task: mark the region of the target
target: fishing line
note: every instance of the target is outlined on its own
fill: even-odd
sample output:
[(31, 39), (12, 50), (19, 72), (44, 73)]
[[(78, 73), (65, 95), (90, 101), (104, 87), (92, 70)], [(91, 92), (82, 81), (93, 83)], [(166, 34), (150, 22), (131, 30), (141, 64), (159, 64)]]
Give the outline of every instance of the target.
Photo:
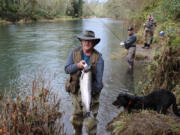
[[(115, 32), (112, 31), (114, 30), (111, 30), (107, 24), (105, 24), (102, 20), (98, 20), (112, 33), (120, 42), (122, 40), (117, 36)], [(95, 12), (91, 10), (89, 6), (86, 7), (91, 11), (89, 12), (93, 12), (91, 13), (95, 14)]]

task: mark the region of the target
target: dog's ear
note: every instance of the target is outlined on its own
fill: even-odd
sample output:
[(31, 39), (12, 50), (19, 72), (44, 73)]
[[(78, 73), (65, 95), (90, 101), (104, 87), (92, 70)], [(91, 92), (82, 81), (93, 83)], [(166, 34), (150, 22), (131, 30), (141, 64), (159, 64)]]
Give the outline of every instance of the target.
[(117, 98), (117, 100), (122, 98), (124, 95), (125, 94), (119, 94)]
[(131, 98), (129, 94), (124, 94), (124, 98), (129, 102), (129, 101)]
[(120, 101), (122, 105), (126, 107), (127, 106), (129, 102), (129, 98), (128, 94), (121, 94), (121, 97), (119, 97), (119, 101)]

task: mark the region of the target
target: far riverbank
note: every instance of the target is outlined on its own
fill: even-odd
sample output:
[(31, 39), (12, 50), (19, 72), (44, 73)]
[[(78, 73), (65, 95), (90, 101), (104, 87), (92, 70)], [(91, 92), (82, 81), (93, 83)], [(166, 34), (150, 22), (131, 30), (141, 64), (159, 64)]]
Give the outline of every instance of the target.
[(69, 16), (64, 16), (62, 17), (49, 19), (43, 18), (36, 20), (26, 19), (22, 19), (16, 22), (12, 22), (10, 21), (4, 20), (0, 18), (0, 24), (25, 24), (39, 22), (56, 22), (66, 20), (78, 20), (81, 18), (77, 18)]

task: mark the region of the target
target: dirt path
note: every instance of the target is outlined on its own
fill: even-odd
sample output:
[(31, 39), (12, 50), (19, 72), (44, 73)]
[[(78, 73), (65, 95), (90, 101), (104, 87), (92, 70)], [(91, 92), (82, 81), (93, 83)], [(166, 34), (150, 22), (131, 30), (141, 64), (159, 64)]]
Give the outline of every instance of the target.
[[(143, 61), (148, 62), (152, 61), (155, 53), (155, 51), (159, 46), (156, 44), (152, 44), (150, 48), (149, 49), (145, 48), (141, 48), (145, 45), (141, 44), (137, 44), (136, 47), (136, 55), (135, 60), (138, 61)], [(123, 47), (124, 48), (120, 50), (122, 51), (112, 52), (112, 54), (110, 56), (111, 59), (114, 60), (120, 60), (125, 57), (126, 57), (127, 53), (127, 50)]]
[(145, 45), (139, 44), (136, 46), (136, 60), (140, 60), (151, 61), (153, 59), (155, 52), (155, 51), (158, 46), (156, 44), (152, 44), (150, 48), (148, 49), (141, 48)]

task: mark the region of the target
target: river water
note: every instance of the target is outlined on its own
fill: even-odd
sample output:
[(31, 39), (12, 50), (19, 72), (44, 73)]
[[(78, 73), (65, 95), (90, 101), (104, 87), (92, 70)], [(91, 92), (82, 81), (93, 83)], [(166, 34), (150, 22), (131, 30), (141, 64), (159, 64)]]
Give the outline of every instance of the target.
[[(64, 68), (69, 52), (74, 48), (80, 46), (80, 42), (77, 40), (76, 35), (81, 34), (84, 29), (93, 30), (97, 37), (101, 38), (101, 42), (96, 47), (97, 50), (101, 52), (105, 62), (104, 76), (103, 77), (104, 87), (101, 93), (100, 100), (100, 105), (98, 117), (99, 122), (98, 125), (98, 135), (103, 135), (110, 134), (105, 129), (106, 124), (114, 117), (118, 114), (119, 110), (112, 106), (112, 102), (120, 92), (127, 91), (134, 94), (134, 88), (137, 82), (141, 79), (143, 66), (140, 62), (135, 62), (135, 68), (133, 73), (128, 71), (128, 65), (124, 58), (119, 55), (122, 49), (119, 45), (120, 41), (125, 40), (127, 33), (126, 26), (120, 21), (104, 18), (92, 18), (90, 19), (68, 21), (63, 21), (52, 23), (42, 23), (10, 25), (0, 25), (0, 86), (1, 92), (5, 89), (9, 90), (11, 85), (16, 85), (20, 80), (27, 81), (32, 77), (40, 72), (44, 71), (49, 74), (56, 76), (53, 80), (53, 89), (59, 93), (62, 98), (61, 107), (65, 113), (63, 120), (65, 124), (65, 128), (67, 135), (71, 135), (73, 131), (72, 127), (69, 121), (69, 117), (71, 116), (72, 111), (71, 97), (65, 92), (64, 85), (65, 81), (68, 76), (64, 72)], [(86, 135), (86, 134), (83, 128), (83, 134)]]

